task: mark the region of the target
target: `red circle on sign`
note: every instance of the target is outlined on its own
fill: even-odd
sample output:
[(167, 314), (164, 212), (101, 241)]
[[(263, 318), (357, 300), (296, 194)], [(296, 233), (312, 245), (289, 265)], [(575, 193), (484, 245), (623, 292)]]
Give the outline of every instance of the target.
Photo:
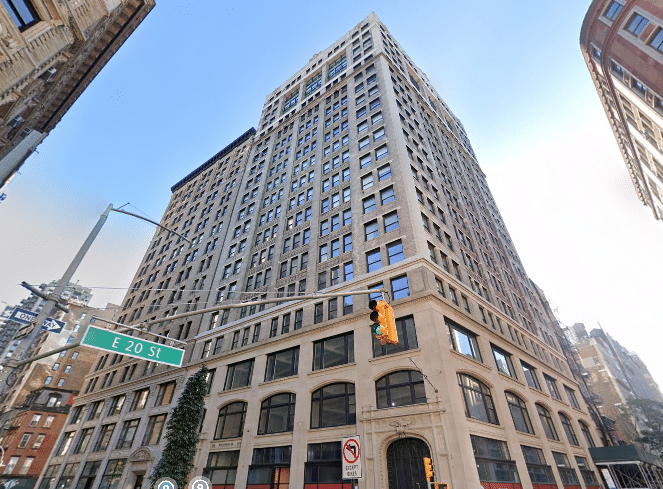
[[(360, 454), (360, 450), (359, 443), (354, 439), (349, 439), (343, 446), (342, 454), (343, 458), (346, 462), (350, 464), (354, 464), (359, 458)], [(347, 457), (346, 452), (355, 457), (352, 459)], [(353, 450), (350, 446), (354, 447), (356, 450), (356, 454)]]

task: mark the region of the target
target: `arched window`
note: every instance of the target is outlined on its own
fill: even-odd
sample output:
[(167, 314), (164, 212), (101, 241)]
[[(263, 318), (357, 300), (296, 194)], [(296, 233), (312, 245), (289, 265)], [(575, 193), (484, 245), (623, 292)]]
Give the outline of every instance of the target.
[(295, 400), (295, 394), (285, 393), (281, 393), (270, 397), (262, 402), (261, 407), (258, 430), (258, 434), (266, 434), (292, 431), (294, 426)]
[(521, 398), (510, 392), (505, 392), (507, 401), (516, 430), (521, 432), (533, 434), (534, 432), (525, 402)]
[(591, 433), (590, 429), (588, 425), (582, 421), (579, 421), (580, 426), (583, 434), (589, 447), (592, 448), (596, 447), (596, 445), (591, 434)]
[(416, 404), (421, 403), (426, 403), (426, 397), (422, 372), (408, 370), (404, 370), (390, 373), (377, 380), (376, 385), (377, 408), (384, 408)]
[(568, 440), (570, 444), (575, 446), (579, 446), (578, 440), (572, 425), (569, 417), (564, 414), (560, 412), (559, 414), (562, 424), (564, 430), (566, 434)]
[(313, 392), (311, 402), (311, 429), (345, 425), (356, 424), (355, 386), (351, 383), (335, 383), (323, 387)]
[(214, 438), (214, 439), (237, 438), (242, 436), (243, 429), (246, 416), (247, 403), (243, 402), (235, 402), (222, 407), (219, 411)]
[(539, 416), (545, 433), (548, 439), (559, 441), (559, 437), (555, 428), (554, 423), (549, 411), (542, 405), (537, 403), (536, 405)]
[(465, 403), (467, 417), (495, 424), (499, 424), (495, 408), (490, 390), (487, 386), (478, 380), (465, 374), (458, 374), (458, 378)]

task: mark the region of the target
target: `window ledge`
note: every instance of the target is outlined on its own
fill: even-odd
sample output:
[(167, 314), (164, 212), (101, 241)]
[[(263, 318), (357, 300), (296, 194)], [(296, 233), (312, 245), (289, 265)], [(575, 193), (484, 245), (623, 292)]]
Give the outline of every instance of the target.
[(518, 379), (513, 377), (498, 370), (498, 375), (499, 373), (500, 377), (507, 379), (519, 385), (524, 387), (526, 384)]
[(231, 392), (234, 393), (242, 392), (247, 391), (251, 389), (251, 384), (247, 386), (239, 387), (231, 389), (226, 390), (222, 390), (217, 393), (217, 395), (223, 396), (223, 395)]
[(272, 385), (276, 384), (280, 382), (286, 382), (298, 377), (299, 375), (300, 374), (296, 374), (289, 376), (262, 382), (259, 383), (258, 386), (261, 387), (265, 385)]
[(464, 361), (469, 361), (473, 365), (479, 366), (487, 371), (493, 371), (492, 367), (489, 366), (478, 360), (466, 355), (451, 348), (450, 347), (450, 352), (461, 360)]
[(468, 417), (466, 415), (466, 420), (473, 422), (478, 423), (485, 426), (504, 430), (504, 427), (499, 424), (495, 424), (477, 419)]
[(320, 376), (326, 374), (324, 373), (333, 372), (346, 368), (352, 367), (356, 367), (356, 362), (351, 362), (353, 363), (349, 363), (325, 368), (312, 371), (307, 374), (309, 377), (314, 376)]
[(405, 357), (414, 353), (418, 354), (422, 350), (419, 348), (416, 348), (408, 350), (391, 354), (388, 354), (368, 359), (369, 363), (373, 362), (388, 361), (394, 358)]

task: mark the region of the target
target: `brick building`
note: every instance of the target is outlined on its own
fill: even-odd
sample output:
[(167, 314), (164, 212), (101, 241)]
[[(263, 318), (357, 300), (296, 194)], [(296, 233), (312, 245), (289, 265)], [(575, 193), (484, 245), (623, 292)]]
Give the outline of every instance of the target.
[(582, 25), (580, 43), (582, 52), (615, 136), (638, 197), (644, 204), (650, 207), (656, 219), (663, 220), (663, 76), (663, 0), (593, 0)]

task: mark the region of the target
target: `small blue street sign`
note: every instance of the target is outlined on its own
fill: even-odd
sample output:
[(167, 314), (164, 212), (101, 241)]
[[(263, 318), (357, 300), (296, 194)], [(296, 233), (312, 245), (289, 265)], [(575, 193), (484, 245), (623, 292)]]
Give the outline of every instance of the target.
[(37, 317), (37, 313), (32, 312), (18, 307), (15, 307), (9, 319), (27, 325), (31, 324)]
[(40, 329), (53, 333), (57, 333), (57, 334), (61, 333), (66, 323), (52, 318), (46, 318), (42, 324)]

